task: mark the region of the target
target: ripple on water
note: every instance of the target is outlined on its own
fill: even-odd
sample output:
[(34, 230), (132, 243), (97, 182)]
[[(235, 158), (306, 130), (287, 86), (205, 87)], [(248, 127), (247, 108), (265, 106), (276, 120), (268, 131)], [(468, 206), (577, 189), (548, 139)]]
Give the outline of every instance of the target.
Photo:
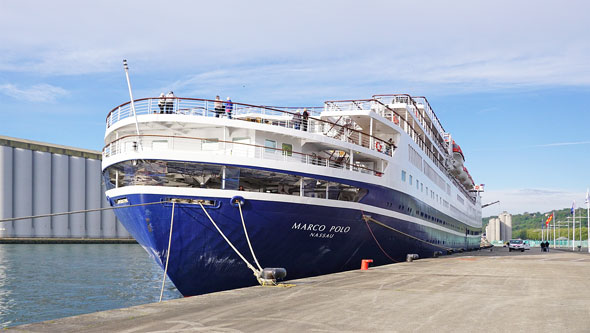
[[(158, 302), (162, 276), (162, 271), (142, 247), (136, 244), (0, 244), (0, 327), (4, 327), (42, 321), (81, 314), (154, 302)], [(182, 296), (167, 278), (163, 299), (174, 299)]]

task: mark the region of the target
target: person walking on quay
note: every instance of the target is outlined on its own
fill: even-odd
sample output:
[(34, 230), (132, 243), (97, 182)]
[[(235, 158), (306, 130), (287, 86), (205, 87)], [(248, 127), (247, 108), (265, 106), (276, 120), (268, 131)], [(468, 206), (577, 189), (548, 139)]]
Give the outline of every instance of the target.
[(224, 110), (223, 104), (221, 100), (219, 95), (217, 95), (215, 99), (214, 106), (215, 113), (215, 117), (218, 118), (223, 114)]
[(165, 97), (164, 93), (161, 93), (159, 97), (158, 103), (159, 111), (160, 109), (160, 114), (162, 114), (164, 113), (165, 103)]
[(543, 242), (540, 243), (541, 251), (544, 252), (545, 252), (545, 243)]
[(308, 126), (308, 122), (309, 114), (307, 110), (307, 108), (304, 108), (302, 115), (302, 129), (303, 131), (307, 131)]
[(228, 98), (227, 96), (227, 100), (225, 104), (225, 110), (227, 115), (229, 119), (232, 119), (233, 104), (229, 96)]
[(547, 240), (545, 243), (545, 246), (546, 252), (549, 252), (550, 244)]

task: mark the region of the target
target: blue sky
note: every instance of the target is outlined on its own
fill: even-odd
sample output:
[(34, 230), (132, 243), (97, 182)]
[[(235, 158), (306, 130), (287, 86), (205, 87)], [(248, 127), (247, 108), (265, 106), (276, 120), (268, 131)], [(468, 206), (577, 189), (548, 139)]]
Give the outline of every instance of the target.
[(583, 1), (490, 1), (324, 1), (320, 2), (234, 1), (199, 2), (191, 1), (94, 1), (0, 1), (0, 29), (6, 33), (0, 35), (0, 135), (100, 150), (103, 145), (104, 120), (109, 110), (129, 99), (121, 59), (128, 59), (135, 98), (150, 97), (171, 89), (180, 97), (213, 98), (217, 93), (239, 102), (270, 105), (321, 105), (325, 100), (363, 98), (382, 93), (407, 93), (426, 96), (445, 127), (461, 146), (466, 156), (466, 164), (476, 182), (487, 184), (483, 202), (498, 200), (502, 203), (484, 209), (484, 217), (505, 210), (516, 214), (569, 207), (574, 199), (580, 206), (590, 182), (587, 169), (590, 162), (589, 110), (590, 94), (590, 21), (586, 18), (590, 5)]

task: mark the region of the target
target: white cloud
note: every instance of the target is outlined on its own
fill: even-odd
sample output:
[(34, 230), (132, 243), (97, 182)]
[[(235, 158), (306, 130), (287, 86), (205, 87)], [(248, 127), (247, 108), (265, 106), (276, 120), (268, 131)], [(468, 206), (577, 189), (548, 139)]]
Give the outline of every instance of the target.
[(515, 190), (487, 190), (482, 195), (484, 204), (499, 200), (501, 203), (492, 205), (483, 209), (483, 216), (493, 216), (497, 215), (503, 211), (506, 211), (512, 214), (518, 214), (526, 212), (539, 212), (544, 213), (552, 210), (556, 210), (570, 207), (575, 199), (578, 208), (584, 201), (586, 192), (574, 192), (556, 189), (517, 189)]
[(590, 144), (590, 141), (580, 141), (578, 142), (569, 142), (553, 143), (536, 145), (533, 147), (547, 147), (564, 146), (579, 145), (583, 145)]
[[(67, 1), (38, 2), (23, 1), (4, 3), (0, 14), (0, 30), (19, 32), (0, 36), (0, 70), (55, 75), (71, 75), (119, 71), (121, 59), (128, 58), (134, 69), (177, 77), (181, 73), (189, 75), (225, 69), (237, 76), (245, 67), (251, 72), (269, 70), (279, 72), (253, 73), (270, 77), (269, 85), (285, 84), (278, 75), (286, 69), (267, 65), (284, 64), (307, 70), (300, 75), (340, 88), (367, 83), (389, 87), (396, 83), (419, 90), (438, 89), (456, 93), (458, 89), (476, 91), (545, 85), (590, 85), (590, 68), (586, 55), (590, 53), (590, 41), (584, 32), (590, 30), (590, 23), (585, 17), (590, 5), (583, 1), (570, 1), (567, 6), (549, 1), (530, 3), (498, 0), (494, 2), (452, 1), (437, 3), (374, 1), (367, 3), (334, 1), (287, 3), (270, 1), (238, 2), (227, 1), (209, 2), (175, 1), (165, 7), (149, 1), (106, 1), (78, 4)], [(45, 15), (37, 15), (34, 20), (24, 19), (32, 5)]]
[(2, 84), (0, 87), (0, 93), (22, 101), (35, 102), (53, 102), (60, 97), (70, 94), (63, 88), (47, 84), (39, 84), (31, 86), (27, 88), (20, 88), (12, 84)]

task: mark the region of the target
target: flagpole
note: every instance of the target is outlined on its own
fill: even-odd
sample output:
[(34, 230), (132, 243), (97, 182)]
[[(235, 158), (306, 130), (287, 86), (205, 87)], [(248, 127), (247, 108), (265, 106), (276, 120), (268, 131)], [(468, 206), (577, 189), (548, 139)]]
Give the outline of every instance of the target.
[(587, 230), (588, 234), (587, 243), (588, 253), (590, 253), (590, 190), (588, 187), (587, 189), (586, 199), (587, 209)]
[(580, 245), (580, 249), (581, 251), (582, 241), (582, 223), (581, 225), (582, 221), (582, 216), (580, 216), (581, 221), (580, 219), (579, 234)]
[(553, 210), (552, 214), (554, 234), (553, 245), (554, 250), (556, 247), (556, 231), (555, 218), (555, 214)]
[(575, 200), (572, 207), (573, 221), (572, 219), (573, 224), (572, 241), (573, 242), (572, 247), (572, 251), (575, 251)]

